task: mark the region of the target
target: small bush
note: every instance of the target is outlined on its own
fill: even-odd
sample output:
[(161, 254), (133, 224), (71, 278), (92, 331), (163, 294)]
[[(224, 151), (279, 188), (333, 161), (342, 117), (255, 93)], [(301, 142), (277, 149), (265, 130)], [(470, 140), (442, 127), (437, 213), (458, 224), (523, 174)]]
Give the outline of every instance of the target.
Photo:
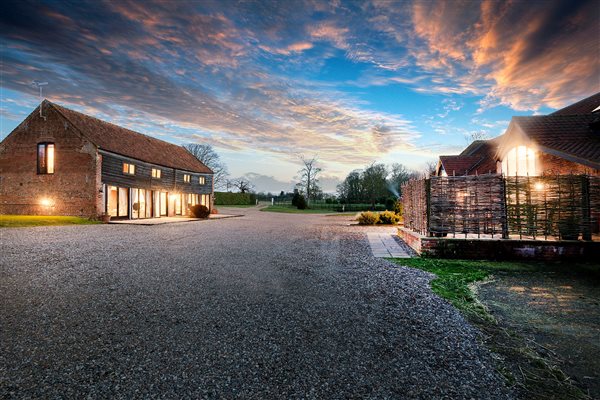
[(296, 203), (297, 208), (301, 210), (308, 208), (308, 206), (305, 198), (303, 195), (299, 195), (299, 196)]
[(384, 211), (379, 214), (379, 219), (378, 223), (381, 224), (397, 224), (400, 219), (400, 218), (397, 214), (392, 211)]
[(395, 208), (394, 209), (395, 213), (399, 216), (402, 216), (403, 214), (403, 205), (401, 201), (401, 199), (398, 199), (395, 204)]
[(358, 218), (358, 221), (360, 225), (374, 225), (378, 223), (379, 221), (379, 216), (377, 213), (371, 212), (362, 212)]
[(296, 190), (295, 189), (291, 202), (292, 206), (298, 206), (298, 202), (300, 197), (300, 193)]
[(210, 214), (209, 210), (206, 206), (202, 205), (195, 205), (190, 207), (190, 212), (193, 217), (198, 218), (208, 218)]

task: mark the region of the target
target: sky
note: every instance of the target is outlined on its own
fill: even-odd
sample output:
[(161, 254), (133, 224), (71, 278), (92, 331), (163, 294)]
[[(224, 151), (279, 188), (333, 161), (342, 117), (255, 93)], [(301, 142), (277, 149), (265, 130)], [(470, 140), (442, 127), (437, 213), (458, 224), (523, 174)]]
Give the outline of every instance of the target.
[(351, 171), (374, 162), (399, 163), (418, 170), (441, 154), (458, 154), (474, 133), (494, 137), (504, 132), (512, 116), (545, 114), (600, 91), (600, 4), (596, 1), (472, 1), (339, 1), (295, 0), (109, 1), (77, 2), (4, 0), (0, 5), (0, 140), (7, 136), (40, 102), (32, 81), (48, 82), (43, 97), (65, 106), (179, 145), (192, 142), (212, 144), (228, 166), (232, 177), (249, 176), (259, 191), (290, 190), (298, 174), (300, 156), (318, 157), (324, 191), (335, 191), (335, 185)]

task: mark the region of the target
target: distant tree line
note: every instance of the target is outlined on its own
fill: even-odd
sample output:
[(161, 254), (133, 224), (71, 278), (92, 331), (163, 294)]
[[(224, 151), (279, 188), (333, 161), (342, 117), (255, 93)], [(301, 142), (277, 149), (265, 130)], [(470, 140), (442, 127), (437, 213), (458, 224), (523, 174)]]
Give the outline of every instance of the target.
[(338, 199), (343, 203), (350, 204), (357, 204), (362, 203), (369, 204), (373, 207), (377, 204), (395, 203), (397, 199), (401, 196), (402, 185), (409, 180), (419, 176), (419, 173), (409, 170), (401, 164), (395, 163), (390, 166), (380, 163), (372, 163), (363, 169), (350, 172), (343, 182), (337, 186)]

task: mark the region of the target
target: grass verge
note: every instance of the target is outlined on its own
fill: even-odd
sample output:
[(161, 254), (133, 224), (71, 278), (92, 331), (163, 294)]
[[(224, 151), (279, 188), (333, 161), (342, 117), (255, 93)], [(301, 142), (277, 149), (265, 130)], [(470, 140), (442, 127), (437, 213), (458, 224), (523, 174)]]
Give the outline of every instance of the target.
[(252, 208), (257, 206), (253, 204), (243, 204), (241, 205), (215, 205), (215, 208), (219, 209), (222, 208)]
[(531, 263), (521, 262), (502, 262), (442, 259), (413, 258), (411, 259), (390, 259), (393, 263), (430, 272), (437, 276), (431, 282), (432, 291), (448, 301), (464, 314), (467, 319), (483, 333), (482, 339), (484, 344), (492, 353), (498, 372), (506, 378), (507, 384), (515, 388), (520, 397), (528, 399), (575, 399), (586, 400), (590, 398), (572, 382), (560, 367), (561, 360), (546, 352), (544, 347), (505, 326), (494, 318), (477, 298), (475, 284), (490, 278), (510, 274), (514, 275), (545, 272), (579, 274), (584, 276), (599, 278), (600, 268), (597, 264), (571, 264), (567, 266), (560, 263), (552, 264), (536, 262)]
[(82, 225), (97, 224), (101, 222), (92, 220), (84, 218), (69, 216), (44, 216), (22, 215), (0, 215), (0, 227), (23, 227), (46, 226), (73, 225)]
[[(283, 213), (304, 214), (339, 214), (334, 211), (329, 209), (330, 210), (322, 209), (307, 209), (301, 210), (294, 207), (278, 206), (268, 206), (260, 209), (262, 210), (260, 211), (271, 212)], [(355, 212), (351, 212), (347, 214), (355, 214)], [(338, 213), (341, 214), (343, 213)]]

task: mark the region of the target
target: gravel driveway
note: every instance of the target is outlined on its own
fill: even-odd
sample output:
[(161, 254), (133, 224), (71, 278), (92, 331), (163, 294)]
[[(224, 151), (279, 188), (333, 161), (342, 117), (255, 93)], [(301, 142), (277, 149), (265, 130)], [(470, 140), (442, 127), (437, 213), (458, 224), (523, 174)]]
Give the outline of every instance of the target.
[(86, 398), (241, 398), (246, 399), (337, 398), (473, 398), (482, 399), (511, 398), (511, 393), (494, 369), (489, 354), (478, 345), (478, 334), (453, 308), (430, 292), (427, 273), (398, 267), (371, 256), (364, 228), (347, 226), (348, 218), (267, 213), (248, 208), (242, 218), (152, 226), (105, 225), (0, 229), (0, 398)]

